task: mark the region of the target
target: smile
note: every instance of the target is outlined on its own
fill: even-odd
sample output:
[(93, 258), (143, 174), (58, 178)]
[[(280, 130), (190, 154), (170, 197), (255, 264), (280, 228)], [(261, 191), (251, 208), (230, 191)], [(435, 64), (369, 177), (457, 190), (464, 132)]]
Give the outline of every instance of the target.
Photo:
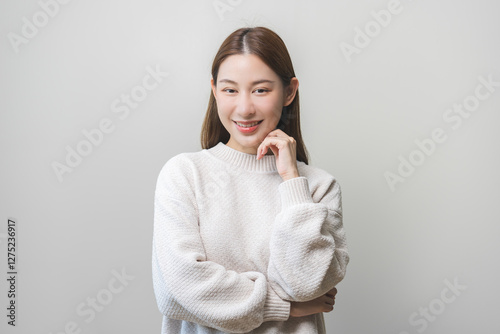
[(262, 122), (262, 119), (261, 121), (257, 121), (250, 123), (246, 122), (242, 123), (244, 122), (232, 121), (234, 122), (241, 127), (251, 127), (256, 125)]
[(247, 122), (243, 122), (233, 121), (235, 124), (238, 130), (243, 133), (250, 133), (255, 131), (258, 127), (260, 123), (262, 123), (263, 120), (259, 121)]

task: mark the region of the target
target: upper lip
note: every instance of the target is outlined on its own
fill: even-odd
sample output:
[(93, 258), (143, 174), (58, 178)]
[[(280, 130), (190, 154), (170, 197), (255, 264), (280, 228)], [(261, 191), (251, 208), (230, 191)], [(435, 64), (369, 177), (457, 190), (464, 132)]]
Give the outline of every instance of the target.
[(234, 120), (232, 121), (247, 125), (250, 124), (257, 122), (263, 121), (261, 120), (245, 121), (238, 121)]

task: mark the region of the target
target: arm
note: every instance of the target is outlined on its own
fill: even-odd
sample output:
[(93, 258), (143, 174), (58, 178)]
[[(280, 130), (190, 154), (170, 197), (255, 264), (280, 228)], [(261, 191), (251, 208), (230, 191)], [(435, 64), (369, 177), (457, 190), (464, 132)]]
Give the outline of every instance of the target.
[(199, 231), (197, 209), (189, 175), (189, 166), (174, 158), (163, 167), (158, 179), (155, 195), (154, 227), (152, 261), (154, 290), (160, 312), (170, 318), (189, 321), (228, 332), (243, 333), (258, 327), (265, 321), (284, 321), (288, 319), (290, 310), (290, 302), (282, 300), (274, 291), (264, 275), (258, 272), (249, 272), (239, 273), (229, 270), (218, 264), (207, 260)]
[(272, 236), (270, 242), (270, 261), (268, 271), (268, 276), (274, 289), (282, 299), (297, 301), (308, 301), (325, 294), (343, 279), (349, 261), (342, 221), (341, 193), (340, 186), (333, 177), (329, 176), (315, 191), (313, 200), (306, 177), (296, 177), (283, 182), (279, 185), (279, 191), (282, 203), (282, 210), (276, 217)]

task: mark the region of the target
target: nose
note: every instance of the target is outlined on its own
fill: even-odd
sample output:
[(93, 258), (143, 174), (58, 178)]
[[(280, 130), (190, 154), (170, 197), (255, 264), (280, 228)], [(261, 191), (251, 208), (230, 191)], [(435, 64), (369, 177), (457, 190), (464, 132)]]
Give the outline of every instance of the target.
[(244, 92), (240, 94), (239, 94), (237, 102), (236, 111), (242, 118), (250, 118), (254, 113), (255, 115), (255, 110), (252, 99), (251, 94)]

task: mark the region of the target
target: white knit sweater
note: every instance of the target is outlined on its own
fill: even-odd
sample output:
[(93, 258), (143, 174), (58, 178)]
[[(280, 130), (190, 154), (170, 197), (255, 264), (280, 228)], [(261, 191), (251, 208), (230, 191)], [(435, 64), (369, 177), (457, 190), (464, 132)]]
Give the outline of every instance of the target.
[(256, 155), (244, 153), (219, 143), (215, 147), (197, 152), (180, 154), (170, 159), (161, 170), (156, 184), (152, 260), (153, 284), (159, 310), (163, 315), (162, 334), (271, 333), (284, 333), (325, 334), (323, 313), (300, 318), (290, 317), (290, 301), (308, 301), (323, 295), (343, 279), (349, 259), (342, 222), (341, 191), (338, 183), (329, 173), (298, 161), (299, 177), (283, 181), (277, 171), (274, 155), (267, 155), (256, 161)]

